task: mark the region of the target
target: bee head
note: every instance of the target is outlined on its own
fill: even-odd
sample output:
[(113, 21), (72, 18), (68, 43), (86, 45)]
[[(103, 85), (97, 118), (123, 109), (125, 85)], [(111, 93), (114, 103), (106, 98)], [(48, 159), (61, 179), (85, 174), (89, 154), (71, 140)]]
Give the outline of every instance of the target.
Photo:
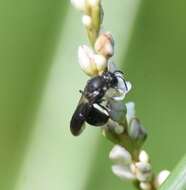
[(117, 86), (118, 82), (118, 80), (115, 74), (111, 72), (107, 72), (103, 74), (103, 79), (104, 77), (105, 83), (106, 83), (108, 87), (112, 87), (113, 88)]

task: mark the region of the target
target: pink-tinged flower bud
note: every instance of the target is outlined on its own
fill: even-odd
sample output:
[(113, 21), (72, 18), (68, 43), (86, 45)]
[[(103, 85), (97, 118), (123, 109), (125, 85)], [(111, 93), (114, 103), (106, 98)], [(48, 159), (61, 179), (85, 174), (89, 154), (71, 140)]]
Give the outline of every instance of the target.
[(111, 34), (107, 32), (108, 33), (101, 33), (97, 39), (95, 43), (95, 49), (97, 53), (102, 55), (106, 57), (107, 59), (113, 56), (114, 52), (114, 43), (113, 38)]

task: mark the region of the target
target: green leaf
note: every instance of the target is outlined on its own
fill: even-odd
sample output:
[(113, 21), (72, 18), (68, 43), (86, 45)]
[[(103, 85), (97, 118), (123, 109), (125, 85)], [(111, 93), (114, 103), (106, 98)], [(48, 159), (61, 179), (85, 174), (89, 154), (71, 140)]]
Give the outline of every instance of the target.
[(160, 189), (161, 190), (186, 190), (186, 154), (184, 157), (179, 163), (173, 171), (170, 176), (165, 182)]

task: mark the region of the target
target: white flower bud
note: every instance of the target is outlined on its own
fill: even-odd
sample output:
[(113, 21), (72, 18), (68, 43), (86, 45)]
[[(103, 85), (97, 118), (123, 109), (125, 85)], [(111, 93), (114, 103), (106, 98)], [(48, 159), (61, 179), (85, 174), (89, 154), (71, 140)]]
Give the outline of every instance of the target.
[(147, 135), (147, 133), (144, 127), (143, 128), (140, 122), (137, 118), (132, 118), (130, 121), (128, 129), (128, 133), (130, 137), (134, 140), (138, 141), (138, 145), (142, 145), (146, 139)]
[[(118, 129), (117, 128), (117, 127), (114, 128), (116, 133), (119, 134), (120, 134), (123, 133), (126, 128), (127, 128), (126, 119), (126, 106), (124, 102), (122, 101), (116, 101), (112, 98), (113, 96), (110, 96), (111, 95), (114, 93), (110, 93), (104, 97), (106, 97), (107, 98), (108, 96), (108, 101), (106, 107), (108, 108), (111, 121), (118, 123)], [(118, 130), (120, 127), (120, 133), (119, 132)], [(111, 97), (111, 98), (109, 98), (109, 96)]]
[(152, 188), (151, 189), (151, 184), (149, 183), (141, 182), (139, 185), (142, 190), (151, 190)]
[(71, 0), (71, 4), (77, 9), (81, 11), (85, 11), (86, 9), (86, 0)]
[(79, 63), (82, 69), (87, 75), (92, 76), (98, 75), (98, 71), (96, 65), (94, 61), (94, 54), (93, 50), (88, 47), (89, 46), (84, 45), (79, 47), (78, 52)]
[(92, 18), (91, 17), (87, 15), (83, 15), (82, 19), (82, 23), (87, 27), (90, 27), (92, 22)]
[(99, 74), (101, 75), (106, 69), (107, 67), (107, 60), (103, 57), (105, 56), (94, 54), (94, 53), (92, 49), (85, 45), (81, 46), (80, 46), (78, 50), (79, 63), (82, 69), (87, 75), (91, 76), (95, 76)]
[(126, 149), (119, 145), (115, 145), (113, 149), (111, 151), (109, 155), (109, 158), (115, 162), (119, 164), (126, 165), (130, 165), (128, 164), (132, 163), (132, 159), (131, 155)]
[(93, 7), (98, 5), (100, 2), (100, 0), (87, 0), (88, 4)]
[(95, 54), (94, 57), (94, 59), (96, 66), (97, 69), (99, 74), (101, 75), (106, 69), (107, 67), (107, 61), (105, 57), (104, 56)]
[(136, 176), (139, 181), (144, 182), (150, 181), (152, 177), (152, 169), (150, 164), (148, 163), (139, 162), (135, 163), (136, 170), (135, 171)]
[(136, 113), (135, 112), (135, 106), (134, 102), (129, 102), (127, 103), (126, 104), (127, 110), (126, 119), (127, 117), (127, 122), (130, 123), (131, 119), (134, 118)]
[(104, 33), (100, 34), (95, 43), (95, 48), (96, 52), (102, 55), (107, 58), (111, 57), (112, 55), (113, 57), (114, 51), (114, 43), (112, 35), (109, 33)]
[(130, 168), (133, 173), (135, 174), (136, 172), (136, 167), (134, 162), (130, 164)]
[(113, 165), (112, 168), (113, 173), (121, 179), (124, 180), (135, 180), (136, 178), (135, 176), (128, 167), (123, 166), (119, 165)]
[(108, 128), (114, 132), (115, 134), (119, 135), (123, 133), (125, 129), (124, 127), (117, 122), (111, 119), (107, 122), (106, 127), (107, 125), (107, 129)]
[(142, 150), (141, 149), (139, 156), (139, 161), (142, 162), (148, 163), (149, 161), (149, 156), (146, 151)]
[(156, 188), (158, 188), (163, 184), (170, 174), (170, 171), (166, 170), (164, 170), (160, 172), (155, 179), (155, 180), (154, 184)]
[(115, 133), (119, 135), (123, 133), (124, 131), (124, 127), (118, 124), (114, 129)]

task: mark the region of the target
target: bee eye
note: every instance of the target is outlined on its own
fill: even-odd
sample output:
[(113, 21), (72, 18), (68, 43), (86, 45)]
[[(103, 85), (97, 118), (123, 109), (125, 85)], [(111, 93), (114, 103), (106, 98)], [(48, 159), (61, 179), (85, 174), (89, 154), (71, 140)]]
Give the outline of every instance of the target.
[(118, 82), (118, 81), (117, 77), (114, 76), (111, 81), (111, 87), (113, 87), (117, 86)]

